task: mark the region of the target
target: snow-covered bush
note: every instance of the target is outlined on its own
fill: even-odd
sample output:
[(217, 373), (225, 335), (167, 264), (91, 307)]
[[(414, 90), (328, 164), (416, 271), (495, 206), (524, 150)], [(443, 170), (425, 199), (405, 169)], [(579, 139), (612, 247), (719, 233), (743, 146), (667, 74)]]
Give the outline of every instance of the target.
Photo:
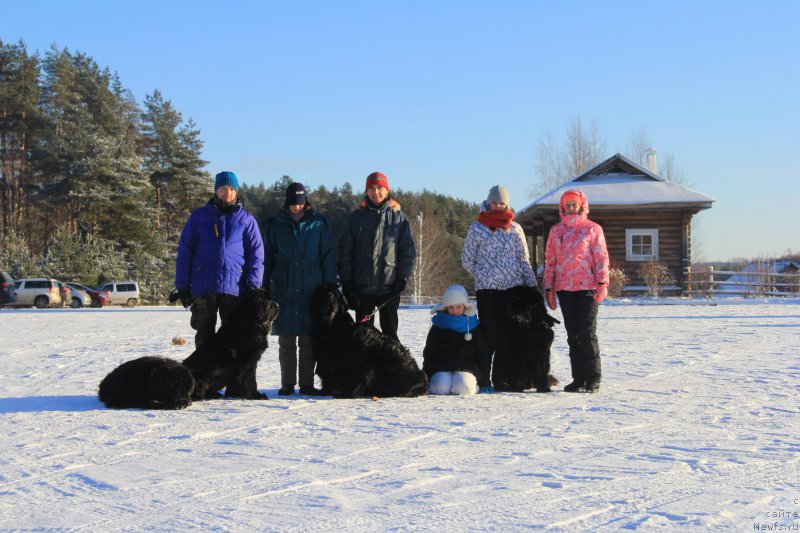
[(36, 265), (39, 275), (50, 277), (66, 281), (79, 281), (87, 284), (94, 285), (106, 281), (123, 279), (126, 272), (125, 254), (117, 250), (114, 242), (90, 235), (83, 241), (80, 237), (70, 235), (65, 231), (61, 231), (49, 245), (44, 256), (38, 260)]
[(649, 261), (641, 264), (638, 269), (640, 277), (648, 288), (648, 294), (654, 297), (658, 297), (661, 291), (661, 287), (665, 285), (672, 285), (676, 283), (674, 276), (670, 273), (666, 264), (659, 261)]
[[(128, 269), (125, 279), (137, 280), (140, 291), (140, 300), (142, 304), (159, 305), (166, 304), (168, 294), (173, 289), (174, 277), (175, 254), (165, 245), (160, 249), (146, 251), (142, 245), (130, 245), (127, 253)], [(167, 260), (161, 259), (166, 256)]]
[(609, 270), (609, 275), (608, 296), (611, 298), (618, 298), (622, 293), (629, 280), (628, 276), (622, 268), (612, 266)]

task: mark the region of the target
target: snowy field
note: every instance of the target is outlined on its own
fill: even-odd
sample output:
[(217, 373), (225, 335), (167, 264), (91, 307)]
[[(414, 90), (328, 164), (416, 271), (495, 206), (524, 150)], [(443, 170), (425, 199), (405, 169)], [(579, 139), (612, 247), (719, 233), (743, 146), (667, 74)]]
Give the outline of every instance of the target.
[[(258, 384), (272, 399), (265, 401), (222, 400), (197, 403), (182, 411), (107, 410), (95, 397), (99, 381), (118, 364), (143, 355), (188, 356), (193, 346), (171, 346), (172, 337), (194, 338), (183, 308), (0, 310), (0, 530), (121, 531), (516, 531), (529, 529), (574, 530), (799, 530), (800, 521), (800, 300), (728, 300), (711, 302), (673, 301), (679, 305), (632, 300), (601, 305), (599, 329), (605, 377), (600, 394), (534, 393), (405, 399), (357, 400), (277, 396), (279, 373), (276, 338), (259, 365)], [(426, 309), (401, 309), (400, 338), (420, 358), (430, 316)], [(557, 326), (553, 358), (554, 374), (564, 383), (570, 381), (564, 329)]]

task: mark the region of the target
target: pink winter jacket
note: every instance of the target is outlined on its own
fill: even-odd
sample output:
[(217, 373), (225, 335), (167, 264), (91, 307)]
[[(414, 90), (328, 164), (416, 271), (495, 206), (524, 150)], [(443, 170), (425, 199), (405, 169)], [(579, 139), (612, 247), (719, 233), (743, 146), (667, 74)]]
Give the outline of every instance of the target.
[[(565, 192), (562, 196), (559, 207), (561, 222), (551, 228), (546, 246), (543, 285), (545, 290), (566, 291), (593, 290), (599, 285), (608, 285), (609, 259), (603, 229), (596, 223), (588, 220), (589, 204), (584, 193), (575, 189)], [(577, 194), (581, 199), (582, 210), (576, 215), (566, 215), (564, 211), (564, 196), (570, 193)]]

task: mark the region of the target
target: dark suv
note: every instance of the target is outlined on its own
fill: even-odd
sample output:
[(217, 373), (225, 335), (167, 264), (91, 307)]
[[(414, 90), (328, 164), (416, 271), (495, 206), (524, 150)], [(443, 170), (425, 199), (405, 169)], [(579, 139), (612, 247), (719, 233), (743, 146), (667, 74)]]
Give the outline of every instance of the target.
[(0, 307), (6, 304), (10, 304), (16, 302), (16, 293), (14, 281), (12, 277), (8, 273), (0, 271)]

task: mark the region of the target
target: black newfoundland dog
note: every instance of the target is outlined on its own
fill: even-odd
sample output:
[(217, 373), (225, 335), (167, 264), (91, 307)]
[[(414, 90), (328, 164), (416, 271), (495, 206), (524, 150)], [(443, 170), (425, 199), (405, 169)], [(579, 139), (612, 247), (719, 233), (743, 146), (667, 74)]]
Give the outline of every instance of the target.
[(517, 286), (508, 290), (507, 317), (504, 317), (505, 341), (509, 343), (507, 352), (509, 360), (505, 361), (495, 359), (493, 370), (493, 384), (497, 390), (521, 392), (526, 389), (535, 388), (537, 392), (548, 392), (559, 382), (550, 373), (550, 349), (554, 338), (553, 325), (560, 322), (548, 314), (543, 296), (537, 287), (525, 286)]
[(249, 399), (267, 399), (266, 395), (257, 391), (256, 376), (257, 364), (267, 346), (271, 325), (278, 312), (278, 305), (270, 299), (269, 293), (264, 289), (250, 289), (242, 295), (227, 321), (215, 334), (213, 338), (181, 363), (171, 359), (147, 356), (123, 363), (104, 378), (99, 387), (99, 399), (110, 408), (184, 409), (194, 400), (221, 398), (220, 390), (225, 387), (225, 396)]
[(356, 323), (348, 312), (344, 298), (335, 285), (323, 285), (315, 293), (312, 304), (315, 323), (312, 339), (314, 356), (317, 362), (316, 373), (321, 379), (323, 392), (337, 398), (376, 397), (416, 397), (428, 393), (428, 380), (408, 350), (398, 341), (385, 335), (373, 326), (366, 323)]
[(185, 408), (193, 403), (191, 399), (195, 386), (195, 381), (190, 370), (177, 361), (165, 358), (148, 356), (125, 362), (116, 368), (101, 381), (99, 388), (99, 398), (108, 408), (132, 408), (173, 410)]
[(272, 300), (267, 289), (251, 289), (244, 292), (225, 323), (217, 331), (212, 338), (183, 361), (183, 365), (190, 369), (195, 381), (195, 387), (192, 396), (193, 401), (221, 398), (220, 389), (225, 388), (225, 397), (235, 397), (247, 399), (267, 399), (267, 395), (258, 391), (256, 380), (257, 365), (268, 344), (268, 337), (273, 322), (279, 311), (279, 305)]

